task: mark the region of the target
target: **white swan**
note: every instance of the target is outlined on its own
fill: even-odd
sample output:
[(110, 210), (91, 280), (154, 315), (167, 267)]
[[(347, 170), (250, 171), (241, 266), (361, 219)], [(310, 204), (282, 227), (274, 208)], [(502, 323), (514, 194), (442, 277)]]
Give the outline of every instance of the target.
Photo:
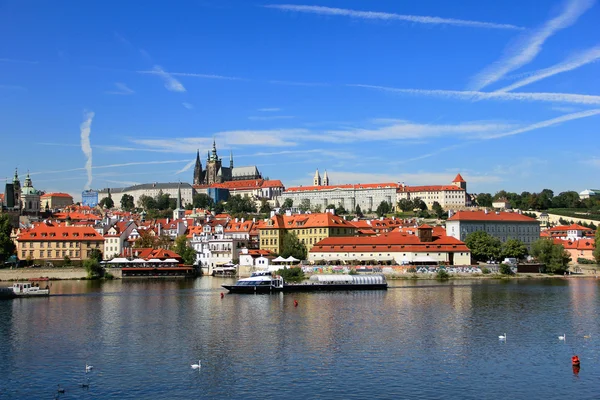
[(85, 371), (87, 372), (91, 371), (93, 368), (93, 366), (89, 365), (86, 362)]
[(505, 332), (504, 335), (499, 335), (498, 338), (500, 340), (506, 340), (507, 336), (507, 335)]
[(561, 340), (566, 340), (566, 334), (563, 334), (563, 336), (558, 336), (558, 339)]
[(200, 361), (199, 359), (198, 364), (192, 364), (191, 367), (193, 369), (200, 369), (201, 367), (201, 359)]
[(588, 335), (584, 335), (584, 338), (589, 339), (587, 338), (591, 338), (591, 333)]

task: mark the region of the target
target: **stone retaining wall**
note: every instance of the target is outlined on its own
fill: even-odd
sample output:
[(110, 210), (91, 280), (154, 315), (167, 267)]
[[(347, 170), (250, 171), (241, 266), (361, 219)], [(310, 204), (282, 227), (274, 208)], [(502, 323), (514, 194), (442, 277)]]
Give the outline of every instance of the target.
[(47, 277), (51, 279), (65, 280), (68, 279), (82, 279), (88, 276), (84, 268), (55, 268), (51, 269), (37, 268), (19, 268), (17, 269), (0, 269), (0, 281), (21, 280), (25, 281), (34, 278)]

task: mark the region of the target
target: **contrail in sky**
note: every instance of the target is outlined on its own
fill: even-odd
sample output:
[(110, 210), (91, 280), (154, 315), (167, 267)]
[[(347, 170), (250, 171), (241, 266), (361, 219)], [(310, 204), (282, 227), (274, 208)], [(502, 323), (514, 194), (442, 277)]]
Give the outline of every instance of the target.
[(90, 189), (92, 181), (92, 150), (90, 142), (91, 124), (94, 117), (94, 112), (87, 112), (84, 114), (85, 120), (80, 126), (81, 146), (82, 150), (85, 155), (87, 159), (85, 166), (87, 173), (88, 180), (86, 184), (85, 189)]

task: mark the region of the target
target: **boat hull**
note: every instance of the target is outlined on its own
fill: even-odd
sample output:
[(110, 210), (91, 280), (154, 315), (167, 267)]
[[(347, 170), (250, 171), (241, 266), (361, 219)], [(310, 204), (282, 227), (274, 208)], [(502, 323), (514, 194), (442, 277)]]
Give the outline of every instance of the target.
[(227, 289), (230, 293), (253, 294), (266, 294), (279, 292), (283, 289), (270, 286), (266, 286), (236, 285), (222, 285), (223, 288)]

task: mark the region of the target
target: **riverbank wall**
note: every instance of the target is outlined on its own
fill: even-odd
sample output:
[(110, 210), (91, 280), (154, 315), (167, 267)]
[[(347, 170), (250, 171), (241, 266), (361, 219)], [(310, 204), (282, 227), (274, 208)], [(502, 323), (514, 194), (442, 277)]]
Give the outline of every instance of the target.
[(87, 276), (87, 272), (82, 268), (55, 268), (51, 269), (37, 268), (21, 268), (17, 269), (0, 269), (0, 281), (25, 281), (38, 278), (48, 278), (54, 280), (85, 279)]

